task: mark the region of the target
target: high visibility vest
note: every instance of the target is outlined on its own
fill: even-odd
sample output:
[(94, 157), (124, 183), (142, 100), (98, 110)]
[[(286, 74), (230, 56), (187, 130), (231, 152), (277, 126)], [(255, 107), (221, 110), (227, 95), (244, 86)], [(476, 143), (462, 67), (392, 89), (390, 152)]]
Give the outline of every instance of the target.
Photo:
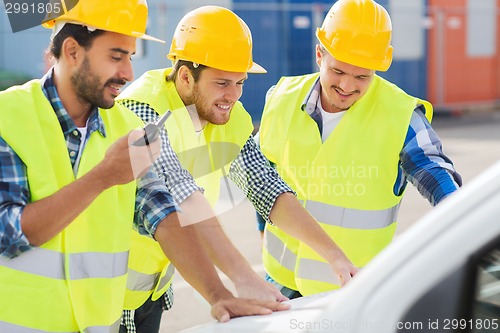
[(140, 234), (135, 230), (131, 230), (131, 247), (129, 256), (127, 285), (123, 309), (132, 310), (139, 308), (150, 296), (153, 302), (166, 292), (172, 281), (175, 269), (163, 252), (160, 245), (153, 238)]
[[(123, 185), (114, 186), (101, 193), (72, 223), (46, 243), (13, 259), (0, 258), (0, 292), (3, 304), (0, 314), (0, 332), (116, 332), (119, 326), (125, 290), (128, 254), (135, 202), (136, 181)], [(33, 80), (20, 87), (15, 87), (0, 93), (0, 135), (25, 164), (29, 186), (31, 203), (49, 196), (75, 180), (65, 140), (57, 116), (42, 91), (38, 80)], [(142, 124), (137, 116), (125, 108), (116, 105), (109, 110), (99, 109), (106, 131), (105, 137), (98, 132), (92, 133), (84, 149), (76, 178), (82, 177), (103, 159), (106, 151), (116, 140)]]
[[(297, 193), (304, 206), (356, 266), (361, 267), (365, 265), (392, 240), (396, 227), (396, 219), (401, 197), (394, 194), (393, 189), (398, 170), (399, 155), (404, 143), (412, 113), (418, 103), (426, 107), (426, 116), (431, 120), (432, 106), (427, 102), (410, 96), (394, 85), (376, 75), (367, 93), (350, 108), (324, 143), (314, 120), (299, 107), (312, 88), (319, 74), (298, 77), (282, 78), (266, 103), (261, 125), (260, 137), (262, 150), (271, 161), (275, 163), (280, 174)], [(307, 295), (338, 288), (339, 283), (331, 267), (305, 243), (295, 241), (296, 260), (293, 273), (297, 288), (301, 294)], [(268, 235), (274, 235), (270, 240), (288, 245), (282, 235), (290, 237), (278, 229), (266, 226)], [(270, 251), (274, 248), (269, 247), (266, 255), (275, 259), (278, 254)], [(268, 272), (273, 278), (281, 272)], [(274, 237), (275, 229), (279, 230), (278, 237)]]
[[(299, 241), (295, 238), (289, 235), (273, 224), (265, 224), (262, 260), (266, 272), (273, 280), (286, 287), (297, 291), (298, 289), (295, 279), (295, 269), (299, 245)], [(260, 137), (260, 146), (262, 151), (271, 162), (275, 163), (280, 160), (274, 154), (282, 154), (277, 146), (268, 141), (274, 140), (275, 131), (281, 131), (289, 127), (290, 124), (281, 123), (278, 128), (272, 128), (270, 124), (270, 120), (276, 122), (287, 121), (288, 117), (286, 114), (282, 115), (276, 111), (271, 114), (276, 119), (270, 119), (268, 104), (272, 101), (268, 99), (266, 103), (261, 121), (259, 133)], [(275, 90), (279, 88), (280, 94), (286, 93), (292, 96), (306, 96), (310, 90), (313, 83), (317, 80), (318, 74), (313, 74), (302, 77), (295, 78), (296, 84), (289, 84), (287, 88), (290, 91), (284, 92), (285, 88), (280, 88), (281, 79)], [(280, 164), (275, 164), (276, 168), (283, 180), (293, 188), (295, 181), (296, 174), (284, 172)], [(297, 197), (302, 204), (306, 198), (306, 192), (295, 189)], [(290, 113), (298, 106), (290, 103), (291, 109), (287, 111)], [(284, 150), (289, 149), (287, 145), (280, 148)], [(294, 158), (299, 156), (291, 156), (288, 158)]]
[[(196, 134), (192, 120), (175, 87), (174, 83), (165, 79), (172, 69), (168, 68), (149, 71), (144, 74), (120, 94), (119, 99), (126, 99), (146, 103), (161, 116), (169, 110), (172, 112), (172, 116), (165, 124), (171, 146), (176, 153), (182, 166), (192, 174), (197, 184), (205, 189), (204, 193), (211, 205), (215, 206), (219, 198), (221, 182), (229, 171), (230, 164), (235, 159), (250, 136), (253, 129), (251, 118), (240, 102), (236, 103), (231, 111), (230, 120), (224, 125), (207, 124), (200, 136)], [(146, 270), (162, 275), (150, 281), (157, 281), (166, 280), (165, 274), (171, 272), (170, 263), (158, 246), (154, 246), (154, 240), (148, 239), (151, 244), (149, 247), (133, 244), (130, 256), (141, 258), (146, 254), (156, 250), (154, 257), (150, 258), (149, 263), (142, 262), (142, 267), (137, 267), (132, 259), (129, 263), (129, 275), (133, 271), (147, 274)], [(157, 287), (152, 286), (151, 290), (159, 293)]]

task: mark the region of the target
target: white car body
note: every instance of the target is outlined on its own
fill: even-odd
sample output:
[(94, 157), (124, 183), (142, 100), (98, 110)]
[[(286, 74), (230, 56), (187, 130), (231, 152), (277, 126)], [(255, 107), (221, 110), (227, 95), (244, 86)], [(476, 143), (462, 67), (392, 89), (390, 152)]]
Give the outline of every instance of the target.
[(439, 205), (412, 227), (397, 238), (371, 262), (345, 287), (338, 291), (306, 297), (289, 301), (293, 309), (264, 316), (236, 318), (226, 323), (212, 323), (181, 331), (185, 333), (217, 333), (234, 332), (239, 333), (294, 332), (377, 333), (402, 332), (500, 332), (500, 162), (490, 168)]

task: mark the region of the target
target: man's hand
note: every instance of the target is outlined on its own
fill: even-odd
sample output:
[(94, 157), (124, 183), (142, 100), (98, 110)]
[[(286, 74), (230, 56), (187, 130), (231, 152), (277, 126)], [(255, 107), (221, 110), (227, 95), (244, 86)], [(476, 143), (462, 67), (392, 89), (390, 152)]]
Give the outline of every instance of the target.
[(348, 282), (358, 273), (359, 269), (353, 265), (349, 259), (345, 256), (343, 252), (339, 250), (335, 257), (334, 261), (330, 264), (333, 270), (336, 275), (338, 280), (341, 287), (345, 285)]
[(158, 135), (155, 141), (151, 142), (144, 146), (138, 146), (132, 144), (139, 139), (144, 138), (144, 130), (135, 130), (130, 132), (128, 138), (128, 146), (129, 150), (130, 162), (134, 179), (142, 177), (149, 168), (156, 160), (160, 156), (161, 150), (161, 140)]
[(159, 138), (148, 145), (140, 146), (135, 146), (131, 144), (144, 135), (144, 130), (132, 130), (129, 134), (118, 139), (114, 144), (110, 146), (106, 153), (104, 160), (100, 164), (101, 172), (105, 174), (110, 186), (128, 183), (142, 176), (159, 156), (161, 149), (161, 141)]
[(83, 211), (105, 190), (115, 185), (128, 183), (141, 176), (151, 165), (160, 153), (161, 140), (159, 138), (148, 146), (138, 147), (129, 147), (129, 142), (132, 142), (143, 135), (144, 130), (135, 130), (119, 139), (109, 147), (103, 160), (89, 172), (56, 192), (52, 195), (28, 204), (23, 211), (21, 222), (23, 232), (32, 245), (39, 246), (47, 242), (69, 225)]
[(275, 311), (280, 311), (287, 310), (291, 307), (287, 304), (280, 303), (275, 301), (262, 301), (251, 299), (234, 298), (233, 297), (221, 300), (212, 305), (211, 315), (220, 322), (226, 322), (231, 318), (254, 315), (265, 315), (270, 314)]
[(341, 249), (321, 227), (311, 214), (304, 208), (293, 194), (287, 192), (279, 195), (270, 213), (270, 218), (276, 226), (308, 246), (329, 263), (338, 279), (340, 286), (345, 285), (359, 271), (345, 255)]
[(247, 279), (243, 281), (235, 282), (234, 283), (238, 296), (242, 298), (251, 298), (259, 300), (270, 301), (276, 301), (281, 302), (286, 301), (289, 299), (282, 294), (275, 286), (261, 278), (256, 274), (252, 274), (254, 275), (247, 276)]

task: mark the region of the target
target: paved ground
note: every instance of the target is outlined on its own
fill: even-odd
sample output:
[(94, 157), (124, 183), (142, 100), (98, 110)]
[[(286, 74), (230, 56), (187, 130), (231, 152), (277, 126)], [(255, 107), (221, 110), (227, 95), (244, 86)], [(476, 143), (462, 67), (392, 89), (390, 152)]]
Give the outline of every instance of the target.
[[(451, 117), (436, 117), (434, 121), (434, 127), (443, 141), (444, 151), (451, 157), (462, 176), (465, 184), (486, 168), (500, 159), (500, 112), (484, 112), (480, 111)], [(177, 273), (174, 281), (175, 301), (173, 309), (163, 314), (161, 333), (174, 333), (186, 328), (213, 320), (210, 316), (210, 309), (208, 305)], [(246, 201), (242, 201), (237, 207), (225, 213), (221, 217), (223, 227), (236, 246), (249, 261), (257, 272), (263, 274), (260, 256), (260, 236), (256, 230), (253, 207)], [(413, 187), (409, 186), (400, 210), (398, 233), (402, 232), (432, 208)], [(224, 281), (228, 287), (232, 288), (229, 281), (223, 276)]]

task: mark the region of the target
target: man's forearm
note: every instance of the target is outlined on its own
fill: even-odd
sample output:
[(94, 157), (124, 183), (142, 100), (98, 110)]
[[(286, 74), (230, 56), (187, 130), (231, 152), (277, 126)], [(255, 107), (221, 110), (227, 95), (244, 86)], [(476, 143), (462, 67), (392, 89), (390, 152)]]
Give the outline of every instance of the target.
[(192, 286), (212, 305), (219, 301), (219, 300), (232, 297), (231, 292), (224, 287), (213, 265), (204, 249), (199, 241), (197, 234), (193, 225), (182, 219), (188, 218), (181, 213), (171, 213), (157, 227), (154, 237), (160, 244), (165, 254), (187, 282)]
[(245, 259), (224, 232), (217, 217), (203, 194), (199, 192), (195, 192), (179, 205), (192, 222), (196, 222), (193, 224), (202, 245), (215, 265), (235, 283), (242, 283), (249, 275), (254, 273), (251, 267)]

